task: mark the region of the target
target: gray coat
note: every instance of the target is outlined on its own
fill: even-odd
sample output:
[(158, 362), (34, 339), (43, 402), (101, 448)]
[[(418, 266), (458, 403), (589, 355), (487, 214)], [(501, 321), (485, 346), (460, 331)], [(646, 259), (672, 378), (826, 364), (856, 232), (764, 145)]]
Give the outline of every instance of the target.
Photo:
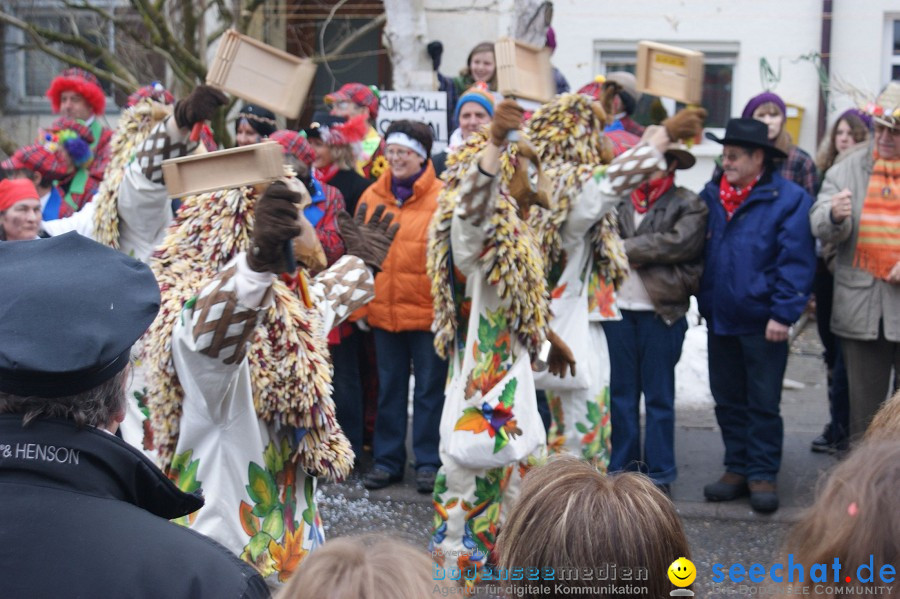
[[(868, 272), (853, 266), (859, 229), (859, 221), (873, 165), (872, 143), (851, 150), (844, 159), (834, 165), (827, 172), (816, 202), (809, 213), (813, 235), (825, 242), (837, 243), (834, 278), (834, 293), (831, 329), (838, 336), (859, 340), (874, 340), (878, 338), (879, 321), (883, 320), (884, 334), (886, 339), (893, 342), (900, 342), (900, 286), (876, 278)], [(836, 225), (831, 219), (831, 198), (845, 187), (852, 192), (852, 216)]]

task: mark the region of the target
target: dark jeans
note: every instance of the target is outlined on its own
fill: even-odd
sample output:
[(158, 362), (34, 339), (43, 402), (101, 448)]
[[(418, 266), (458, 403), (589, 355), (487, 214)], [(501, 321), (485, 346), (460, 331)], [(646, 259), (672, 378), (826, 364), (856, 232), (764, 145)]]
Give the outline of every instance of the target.
[(830, 325), (833, 303), (834, 278), (820, 257), (817, 262), (817, 269), (814, 281), (814, 292), (816, 300), (816, 317), (817, 329), (824, 348), (824, 359), (830, 375), (828, 381), (828, 394), (830, 418), (825, 437), (832, 442), (838, 442), (847, 438), (849, 433), (849, 389), (846, 370), (839, 338), (831, 332)]
[[(674, 368), (680, 358), (687, 322), (684, 317), (669, 326), (652, 311), (622, 310), (622, 320), (602, 322), (609, 350), (611, 371), (610, 386), (612, 447), (609, 471), (632, 470), (646, 472), (656, 484), (671, 483), (677, 476), (674, 448), (675, 394)], [(640, 399), (643, 391), (646, 411), (646, 423), (642, 459), (640, 420)]]
[(409, 388), (410, 365), (412, 361), (415, 384), (413, 400), (412, 444), (417, 469), (438, 469), (441, 464), (438, 450), (439, 440), (439, 425), (443, 405), (448, 363), (437, 356), (433, 346), (433, 334), (425, 331), (413, 331), (394, 333), (374, 328), (379, 381), (378, 407), (374, 437), (374, 453), (375, 465), (395, 475), (402, 475), (405, 467), (406, 457), (407, 412)]
[(333, 386), (333, 398), (335, 405), (337, 419), (349, 441), (355, 454), (359, 457), (363, 450), (363, 431), (364, 427), (363, 408), (363, 394), (359, 363), (359, 347), (360, 331), (354, 326), (351, 334), (341, 340), (340, 344), (328, 346), (331, 352), (334, 371), (332, 382)]
[(724, 465), (727, 471), (747, 476), (748, 480), (766, 480), (774, 482), (780, 468), (783, 440), (783, 423), (780, 413), (781, 394), (788, 353), (788, 342), (767, 342), (764, 335), (722, 336), (710, 332), (708, 336), (708, 355), (710, 386), (716, 405), (715, 412), (725, 447)]

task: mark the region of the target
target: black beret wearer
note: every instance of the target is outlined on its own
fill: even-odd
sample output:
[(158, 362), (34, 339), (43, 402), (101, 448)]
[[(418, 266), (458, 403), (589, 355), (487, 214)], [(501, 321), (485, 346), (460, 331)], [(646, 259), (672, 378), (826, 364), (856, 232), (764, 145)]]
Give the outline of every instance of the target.
[(235, 123), (235, 130), (236, 132), (242, 120), (246, 120), (256, 133), (263, 137), (267, 137), (276, 131), (278, 127), (274, 113), (262, 107), (252, 104), (245, 104), (238, 113)]
[(61, 397), (87, 391), (112, 378), (128, 364), (131, 348), (156, 317), (160, 304), (160, 293), (156, 279), (147, 265), (73, 232), (52, 238), (26, 241), (0, 242), (0, 391), (20, 396)]
[(327, 129), (337, 125), (343, 124), (347, 121), (346, 117), (336, 115), (332, 115), (324, 111), (316, 111), (312, 118), (310, 126), (304, 129), (307, 139), (321, 138), (321, 128)]

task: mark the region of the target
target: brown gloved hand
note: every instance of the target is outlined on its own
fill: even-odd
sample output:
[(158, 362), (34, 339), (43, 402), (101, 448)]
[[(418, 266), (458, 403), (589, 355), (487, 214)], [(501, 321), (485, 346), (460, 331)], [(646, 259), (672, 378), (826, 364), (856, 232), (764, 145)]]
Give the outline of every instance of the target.
[(255, 223), (252, 235), (251, 248), (247, 255), (248, 266), (256, 272), (271, 272), (277, 274), (288, 271), (287, 242), (301, 234), (302, 229), (299, 220), (299, 204), (302, 197), (300, 193), (292, 191), (282, 182), (272, 183), (255, 205)]
[(179, 128), (186, 129), (192, 128), (194, 124), (211, 119), (219, 107), (227, 103), (228, 99), (224, 93), (209, 85), (201, 84), (196, 87), (187, 97), (177, 102), (174, 109), (175, 120)]
[(614, 103), (615, 97), (624, 90), (624, 87), (616, 81), (609, 80), (604, 82), (601, 88), (600, 104), (609, 116), (610, 120), (615, 116)]
[(561, 378), (565, 378), (567, 369), (569, 368), (573, 377), (576, 372), (576, 362), (573, 354), (571, 350), (568, 346), (553, 330), (548, 328), (547, 339), (551, 344), (551, 347), (547, 361), (548, 367), (550, 373)]
[(497, 107), (490, 128), (491, 142), (498, 147), (503, 147), (507, 142), (508, 132), (515, 131), (521, 128), (524, 116), (524, 110), (518, 103), (511, 99), (504, 99)]
[(517, 143), (518, 152), (517, 163), (512, 177), (509, 183), (510, 195), (516, 200), (520, 213), (524, 215), (531, 206), (536, 204), (549, 210), (550, 185), (541, 168), (540, 158), (532, 145), (520, 139)]
[(341, 235), (346, 245), (348, 254), (357, 256), (375, 271), (379, 271), (400, 226), (399, 224), (391, 225), (394, 213), (385, 214), (385, 205), (378, 205), (370, 218), (366, 223), (367, 203), (361, 203), (357, 208), (355, 217), (351, 217), (347, 212), (341, 211), (338, 215), (338, 223)]
[(662, 124), (665, 128), (671, 141), (678, 141), (693, 138), (702, 131), (704, 121), (707, 116), (707, 110), (701, 107), (686, 107), (679, 111), (674, 115), (664, 120)]

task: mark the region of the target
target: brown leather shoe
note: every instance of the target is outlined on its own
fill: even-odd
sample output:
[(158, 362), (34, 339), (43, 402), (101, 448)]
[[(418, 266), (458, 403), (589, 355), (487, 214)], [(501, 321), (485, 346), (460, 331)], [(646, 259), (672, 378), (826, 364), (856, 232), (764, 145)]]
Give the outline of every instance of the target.
[(753, 480), (748, 483), (750, 494), (750, 502), (753, 510), (762, 513), (770, 513), (776, 511), (779, 506), (776, 485), (774, 482), (766, 480)]
[(704, 486), (704, 495), (707, 500), (716, 502), (721, 501), (731, 501), (747, 495), (748, 491), (747, 481), (745, 476), (730, 472), (725, 472), (721, 478), (717, 482)]

